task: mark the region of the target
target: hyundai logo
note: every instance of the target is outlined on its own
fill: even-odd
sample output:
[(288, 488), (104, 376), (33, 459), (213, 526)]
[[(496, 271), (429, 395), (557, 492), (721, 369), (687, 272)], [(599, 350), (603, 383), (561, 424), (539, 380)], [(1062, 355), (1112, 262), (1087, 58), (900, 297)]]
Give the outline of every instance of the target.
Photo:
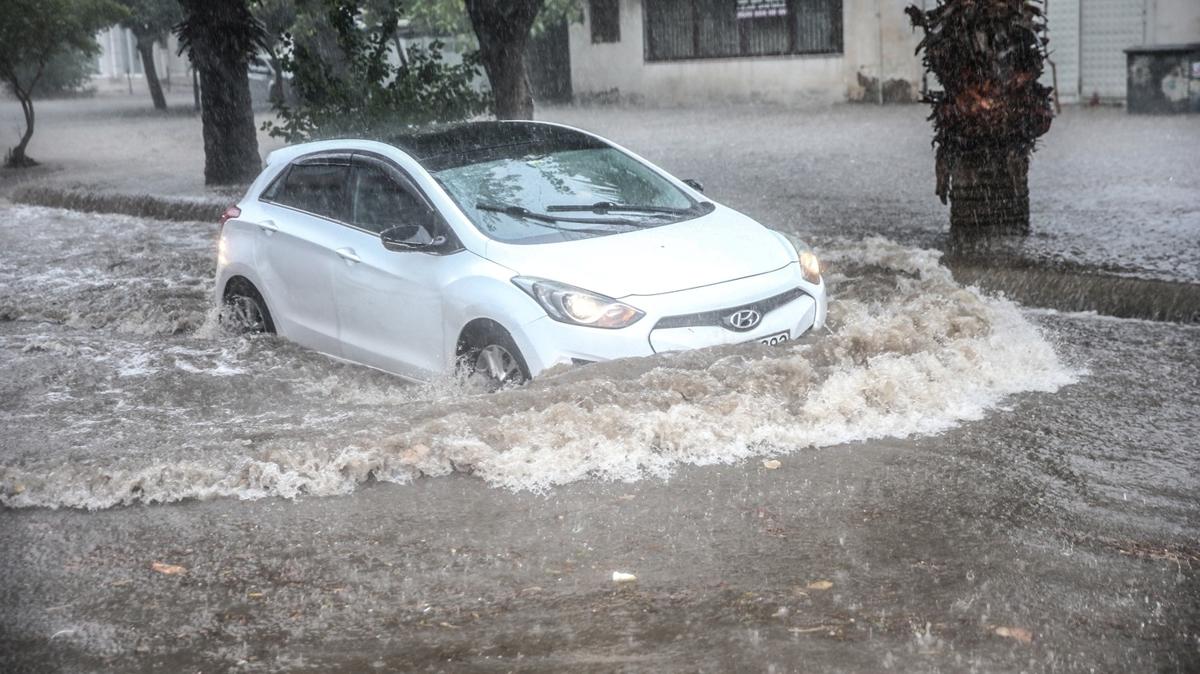
[(746, 331), (754, 328), (760, 323), (762, 315), (754, 309), (742, 309), (731, 314), (725, 317), (724, 321), (728, 327), (738, 331)]

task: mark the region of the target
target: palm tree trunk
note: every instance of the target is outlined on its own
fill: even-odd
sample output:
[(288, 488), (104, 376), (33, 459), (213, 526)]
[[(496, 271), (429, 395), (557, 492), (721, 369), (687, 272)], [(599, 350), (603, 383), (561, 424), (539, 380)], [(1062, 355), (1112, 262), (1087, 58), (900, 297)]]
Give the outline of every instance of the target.
[(1030, 232), (1028, 177), (1029, 159), (1024, 154), (985, 149), (966, 152), (958, 155), (950, 168), (950, 215), (952, 236), (973, 238), (983, 236), (1026, 235)]

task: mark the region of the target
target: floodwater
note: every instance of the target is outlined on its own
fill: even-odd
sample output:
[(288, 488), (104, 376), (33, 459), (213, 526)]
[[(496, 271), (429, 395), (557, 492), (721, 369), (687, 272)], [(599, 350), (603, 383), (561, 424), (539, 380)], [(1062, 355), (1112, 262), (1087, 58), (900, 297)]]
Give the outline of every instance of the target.
[(494, 395), (471, 394), (452, 379), (411, 387), (390, 376), (337, 362), (271, 337), (243, 338), (223, 333), (209, 308), (214, 227), (14, 206), (0, 217), (37, 226), (3, 233), (4, 299), (0, 300), (0, 354), (5, 371), (0, 502), (8, 506), (95, 507), (218, 496), (247, 497), (345, 494), (366, 480), (397, 482), (467, 470), (495, 486), (538, 492), (583, 478), (628, 481), (650, 476), (665, 478), (679, 464), (708, 465), (868, 439), (935, 433), (983, 415), (1009, 394), (1052, 390), (1076, 380), (1077, 370), (1062, 362), (1040, 331), (1011, 304), (956, 285), (934, 252), (904, 248), (881, 239), (822, 246), (834, 299), (826, 333), (776, 350), (750, 345), (614, 362), (552, 373), (523, 388)]
[[(0, 670), (45, 671), (598, 671), (1195, 671), (1200, 665), (1200, 421), (1200, 327), (1028, 309), (955, 283), (935, 253), (874, 238), (815, 237), (833, 295), (827, 332), (782, 348), (740, 346), (563, 369), (518, 390), (480, 396), (450, 379), (421, 386), (305, 351), (273, 337), (224, 335), (209, 311), (215, 226), (2, 205), (0, 214), (0, 555)], [(154, 562), (181, 566), (175, 575), (155, 572)], [(612, 572), (632, 573), (638, 580), (616, 585)]]

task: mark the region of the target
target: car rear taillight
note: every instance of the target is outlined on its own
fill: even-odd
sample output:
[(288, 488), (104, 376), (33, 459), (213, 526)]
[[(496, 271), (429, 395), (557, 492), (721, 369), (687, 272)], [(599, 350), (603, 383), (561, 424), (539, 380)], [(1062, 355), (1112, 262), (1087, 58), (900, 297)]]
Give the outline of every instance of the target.
[(222, 230), (226, 222), (231, 219), (240, 217), (241, 211), (239, 207), (234, 205), (226, 209), (221, 215), (219, 219), (219, 225)]

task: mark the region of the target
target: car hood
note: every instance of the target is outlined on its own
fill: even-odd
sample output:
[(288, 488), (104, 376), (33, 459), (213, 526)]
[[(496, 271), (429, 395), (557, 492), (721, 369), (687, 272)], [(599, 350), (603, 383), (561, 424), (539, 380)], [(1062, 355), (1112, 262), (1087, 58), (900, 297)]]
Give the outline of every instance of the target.
[(538, 277), (569, 284), (615, 298), (637, 295), (651, 295), (684, 290), (774, 271), (796, 260), (792, 247), (783, 237), (742, 214), (718, 205), (712, 212), (700, 217), (668, 225), (576, 241), (521, 245), (490, 241), (483, 256), (524, 276)]

